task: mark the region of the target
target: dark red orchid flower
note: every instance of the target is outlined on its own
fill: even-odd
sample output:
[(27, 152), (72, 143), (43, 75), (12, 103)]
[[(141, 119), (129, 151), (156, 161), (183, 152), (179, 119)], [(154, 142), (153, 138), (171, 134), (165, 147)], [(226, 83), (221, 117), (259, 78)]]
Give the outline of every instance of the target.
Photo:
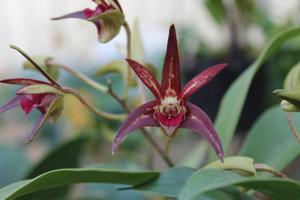
[(175, 131), (179, 128), (186, 128), (191, 130), (202, 136), (211, 144), (220, 160), (223, 160), (224, 154), (221, 142), (218, 136), (211, 120), (202, 109), (195, 105), (186, 101), (188, 97), (206, 84), (211, 80), (222, 70), (228, 65), (226, 64), (220, 64), (210, 67), (199, 74), (187, 83), (185, 87), (181, 90), (180, 73), (180, 66), (177, 43), (175, 26), (171, 25), (169, 32), (169, 36), (163, 69), (162, 80), (160, 85), (153, 75), (149, 71), (146, 67), (133, 60), (127, 59), (128, 63), (143, 83), (149, 88), (156, 98), (157, 99), (143, 104), (130, 114), (120, 128), (114, 140), (112, 149), (113, 153), (115, 152), (122, 141), (127, 135), (136, 129), (146, 126), (150, 126), (161, 127), (165, 134), (170, 137), (174, 135)]
[(60, 108), (57, 106), (60, 98), (59, 92), (58, 92), (57, 88), (46, 82), (38, 80), (30, 79), (18, 78), (13, 79), (9, 79), (1, 80), (0, 83), (11, 84), (16, 85), (20, 85), (24, 86), (18, 91), (17, 90), (16, 96), (11, 99), (7, 103), (0, 107), (0, 114), (10, 109), (12, 109), (18, 106), (23, 110), (26, 115), (30, 113), (33, 109), (37, 109), (41, 113), (39, 119), (36, 123), (31, 133), (28, 138), (28, 143), (31, 142), (47, 119), (49, 117), (54, 117), (54, 113), (57, 113)]
[(119, 31), (120, 28), (124, 21), (124, 18), (122, 10), (119, 3), (115, 0), (111, 2), (109, 2), (106, 0), (93, 0), (94, 3), (96, 3), (96, 7), (93, 9), (86, 8), (80, 11), (75, 12), (64, 15), (59, 17), (53, 18), (51, 19), (56, 20), (57, 20), (69, 18), (76, 18), (86, 20), (92, 22), (96, 25), (99, 37), (99, 41), (102, 42), (107, 42), (115, 36), (116, 36)]

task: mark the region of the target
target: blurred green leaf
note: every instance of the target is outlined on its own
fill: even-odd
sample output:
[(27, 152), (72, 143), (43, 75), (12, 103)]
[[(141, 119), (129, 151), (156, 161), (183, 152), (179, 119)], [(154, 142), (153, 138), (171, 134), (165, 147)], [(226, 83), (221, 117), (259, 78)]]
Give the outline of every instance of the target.
[(35, 192), (66, 185), (78, 183), (94, 183), (92, 182), (130, 185), (131, 186), (138, 185), (150, 180), (159, 176), (158, 172), (151, 171), (143, 172), (130, 172), (122, 171), (97, 168), (85, 168), (81, 169), (63, 169), (51, 171), (41, 175), (35, 178), (19, 182), (13, 184), (0, 189), (0, 199), (10, 200)]
[[(296, 140), (290, 132), (290, 129), (287, 122), (285, 113), (277, 106), (267, 110), (257, 121), (253, 126), (250, 131), (245, 141), (245, 143), (240, 153), (241, 155), (248, 156), (254, 158), (256, 163), (263, 163), (273, 167), (277, 170), (281, 170), (285, 167), (297, 157), (300, 153), (300, 147)], [(300, 124), (300, 118), (299, 114), (294, 116), (295, 124)]]
[(131, 48), (132, 54), (131, 52), (132, 59), (133, 59), (139, 62), (144, 63), (145, 61), (144, 44), (143, 46), (142, 38), (140, 30), (139, 23), (138, 19), (135, 19), (132, 28), (132, 42), (131, 40), (132, 50)]
[(47, 172), (53, 170), (57, 169), (66, 168), (78, 167), (79, 163), (79, 159), (82, 153), (87, 142), (92, 140), (92, 137), (86, 136), (77, 136), (79, 137), (75, 137), (71, 140), (65, 142), (56, 147), (50, 152), (39, 162), (34, 166), (31, 169), (26, 176), (26, 179), (30, 179)]
[(300, 90), (300, 63), (299, 63), (291, 69), (285, 79), (284, 84), (284, 89), (289, 90)]
[[(286, 42), (299, 35), (300, 33), (300, 28), (293, 28), (277, 35), (272, 39), (270, 41), (256, 60), (232, 83), (230, 87), (226, 92), (222, 100), (216, 120), (215, 124), (223, 145), (225, 152), (227, 151), (235, 130), (238, 123), (243, 106), (251, 83), (255, 75), (258, 70), (267, 59), (281, 46)], [(213, 159), (216, 156), (212, 153)]]
[(0, 187), (13, 183), (13, 182), (21, 180), (21, 179), (29, 168), (29, 161), (26, 157), (24, 151), (20, 146), (21, 145), (14, 145), (0, 144)]
[[(59, 77), (59, 73), (60, 73), (58, 68), (54, 67), (50, 67), (48, 64), (48, 62), (52, 60), (52, 58), (48, 56), (33, 56), (32, 59), (44, 70), (55, 80), (57, 80)], [(36, 71), (36, 67), (33, 66), (32, 63), (27, 60), (23, 63), (23, 68), (26, 69), (28, 69)]]
[(222, 0), (205, 0), (205, 5), (207, 9), (215, 21), (220, 24), (224, 23), (224, 22), (226, 19), (226, 11), (223, 3)]
[(284, 200), (291, 199), (298, 200), (300, 196), (300, 186), (299, 182), (294, 181), (290, 179), (276, 178), (247, 177), (244, 177), (232, 172), (222, 170), (210, 169), (201, 169), (191, 176), (191, 177), (185, 185), (182, 191), (179, 196), (179, 200), (191, 200), (203, 193), (206, 192), (218, 189), (221, 189), (228, 186), (235, 185), (241, 186), (259, 191), (264, 193), (270, 195), (278, 200)]
[[(80, 136), (75, 138), (60, 145), (54, 149), (30, 170), (25, 178), (26, 179), (37, 177), (37, 176), (52, 170), (63, 168), (71, 168), (78, 167), (81, 154), (83, 153), (85, 144), (93, 138), (85, 136)], [(29, 199), (27, 200), (36, 199), (39, 197), (43, 197), (43, 199), (52, 199), (62, 197), (67, 194), (70, 188), (69, 186), (61, 187), (31, 194), (26, 196), (25, 199), (23, 196), (22, 200)]]

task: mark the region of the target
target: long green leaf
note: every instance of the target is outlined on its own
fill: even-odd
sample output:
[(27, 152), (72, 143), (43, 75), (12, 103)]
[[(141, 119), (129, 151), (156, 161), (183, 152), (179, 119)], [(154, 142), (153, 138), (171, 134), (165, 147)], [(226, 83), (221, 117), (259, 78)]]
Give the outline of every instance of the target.
[(12, 200), (25, 195), (35, 192), (66, 185), (78, 183), (92, 183), (94, 182), (101, 183), (122, 184), (132, 186), (138, 185), (150, 180), (154, 178), (159, 176), (158, 172), (151, 171), (145, 172), (129, 172), (113, 170), (92, 168), (85, 168), (83, 169), (67, 169), (55, 170), (41, 175), (33, 179), (18, 182), (0, 189), (0, 199), (7, 200)]
[[(282, 170), (285, 166), (295, 159), (300, 153), (300, 147), (290, 131), (285, 114), (278, 105), (266, 111), (257, 121), (251, 129), (247, 137), (244, 145), (240, 153), (242, 155), (248, 156), (254, 158), (255, 161), (259, 163), (264, 163), (270, 165), (278, 170)], [(292, 117), (295, 121), (295, 124), (300, 124), (300, 116), (296, 114)]]
[(300, 34), (300, 28), (294, 28), (283, 32), (277, 35), (270, 41), (262, 52), (252, 65), (249, 66), (233, 83), (227, 91), (222, 100), (215, 124), (220, 137), (223, 144), (224, 149), (226, 152), (230, 143), (239, 120), (242, 109), (249, 89), (251, 83), (256, 73), (261, 66), (276, 50), (286, 42)]
[(274, 178), (246, 177), (241, 176), (235, 173), (227, 171), (212, 169), (202, 169), (195, 173), (188, 181), (184, 187), (179, 197), (179, 200), (191, 200), (203, 193), (233, 185), (237, 185), (256, 190), (264, 193), (270, 195), (278, 200), (285, 200), (289, 199), (298, 200), (300, 199), (300, 183), (290, 179)]
[[(53, 170), (64, 168), (74, 168), (79, 166), (80, 157), (86, 146), (87, 142), (92, 140), (92, 136), (80, 136), (72, 139), (58, 146), (54, 149), (48, 154), (29, 171), (25, 179), (30, 179), (47, 172)], [(60, 198), (64, 196), (69, 192), (70, 186), (63, 186), (63, 187), (52, 189), (46, 190), (28, 195), (21, 200), (29, 199), (28, 200), (34, 199), (38, 199), (39, 197), (43, 197), (43, 199), (55, 199)]]

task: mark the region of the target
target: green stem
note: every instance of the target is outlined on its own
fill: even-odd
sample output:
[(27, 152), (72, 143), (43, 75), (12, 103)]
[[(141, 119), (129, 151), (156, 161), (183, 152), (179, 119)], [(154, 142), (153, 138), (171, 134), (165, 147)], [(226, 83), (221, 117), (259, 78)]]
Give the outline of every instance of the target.
[(45, 76), (44, 77), (57, 88), (60, 89), (62, 89), (60, 85), (43, 69), (28, 55), (21, 49), (18, 47), (14, 45), (10, 45), (11, 48), (17, 51), (27, 59), (41, 74)]
[(57, 67), (64, 70), (78, 78), (87, 84), (96, 89), (102, 92), (106, 93), (108, 92), (108, 88), (105, 86), (93, 80), (87, 76), (67, 66), (57, 63), (56, 63), (52, 61), (48, 61), (47, 64), (51, 67)]
[(256, 170), (258, 171), (271, 173), (272, 174), (275, 176), (281, 177), (284, 178), (289, 178), (286, 175), (278, 171), (277, 171), (273, 168), (265, 164), (257, 163), (254, 164)]
[(290, 112), (286, 112), (288, 123), (288, 124), (290, 128), (292, 133), (296, 139), (299, 144), (300, 142), (300, 133), (298, 131), (296, 126), (295, 125)]
[(67, 94), (69, 94), (75, 97), (76, 98), (85, 106), (90, 110), (98, 115), (107, 119), (114, 120), (123, 121), (126, 117), (128, 115), (124, 114), (114, 114), (105, 112), (100, 110), (96, 108), (90, 104), (78, 93), (74, 90), (69, 88), (63, 88), (63, 92)]

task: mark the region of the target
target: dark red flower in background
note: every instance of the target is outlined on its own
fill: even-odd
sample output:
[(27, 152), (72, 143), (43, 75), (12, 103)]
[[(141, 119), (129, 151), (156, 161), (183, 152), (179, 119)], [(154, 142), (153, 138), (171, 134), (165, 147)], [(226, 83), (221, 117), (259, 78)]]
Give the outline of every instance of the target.
[(169, 36), (163, 69), (161, 85), (158, 82), (146, 67), (133, 60), (127, 59), (128, 63), (143, 83), (149, 88), (156, 98), (157, 99), (144, 104), (139, 107), (129, 115), (125, 122), (121, 126), (114, 140), (112, 149), (114, 153), (124, 138), (130, 133), (136, 129), (146, 126), (150, 126), (161, 127), (166, 135), (169, 137), (173, 136), (175, 132), (178, 128), (186, 128), (191, 130), (202, 136), (211, 144), (220, 160), (223, 160), (224, 154), (221, 142), (210, 119), (202, 109), (195, 105), (186, 101), (188, 97), (206, 84), (211, 80), (222, 70), (228, 65), (226, 64), (219, 64), (211, 67), (205, 70), (189, 81), (183, 89), (181, 89), (180, 72), (180, 66), (177, 43), (175, 26), (171, 25), (169, 32)]
[(82, 10), (75, 12), (70, 13), (59, 17), (53, 18), (51, 19), (56, 20), (58, 20), (70, 18), (74, 18), (86, 20), (91, 22), (95, 24), (98, 32), (99, 41), (104, 43), (107, 42), (117, 35), (120, 29), (120, 28), (124, 21), (124, 16), (120, 4), (115, 0), (111, 2), (110, 2), (106, 0), (93, 0), (94, 3), (96, 3), (96, 7), (93, 9), (86, 8)]
[[(1, 113), (19, 106), (23, 110), (26, 115), (30, 113), (33, 109), (37, 109), (40, 113), (40, 116), (27, 140), (29, 142), (31, 142), (48, 117), (52, 115), (54, 110), (58, 111), (52, 107), (56, 103), (60, 96), (58, 93), (53, 92), (37, 91), (31, 91), (34, 93), (30, 94), (30, 91), (25, 90), (30, 86), (41, 86), (40, 88), (44, 86), (48, 88), (52, 88), (53, 87), (53, 91), (57, 90), (49, 83), (43, 81), (31, 79), (17, 78), (13, 79), (9, 79), (1, 80), (0, 83), (11, 84), (16, 85), (20, 85), (24, 86), (18, 91), (17, 90), (16, 96), (11, 99), (7, 103), (0, 107), (0, 113)], [(49, 113), (51, 105), (53, 110)]]

